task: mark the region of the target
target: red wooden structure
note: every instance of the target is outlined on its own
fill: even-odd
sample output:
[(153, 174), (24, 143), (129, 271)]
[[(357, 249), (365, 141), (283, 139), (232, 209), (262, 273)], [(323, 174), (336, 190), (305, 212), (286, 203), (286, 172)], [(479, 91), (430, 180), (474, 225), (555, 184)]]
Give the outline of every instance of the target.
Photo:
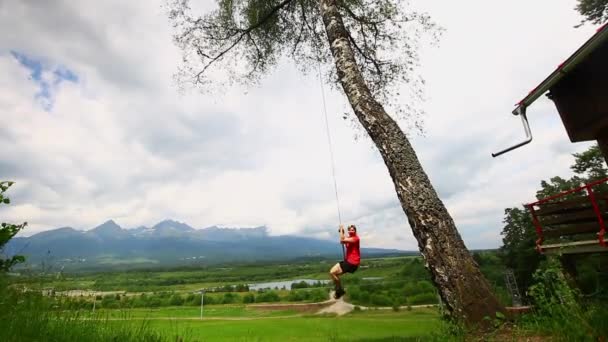
[(531, 214), (538, 238), (536, 245), (537, 250), (542, 253), (552, 253), (571, 254), (601, 252), (608, 252), (608, 236), (606, 236), (606, 228), (608, 224), (608, 177), (582, 186), (526, 205)]

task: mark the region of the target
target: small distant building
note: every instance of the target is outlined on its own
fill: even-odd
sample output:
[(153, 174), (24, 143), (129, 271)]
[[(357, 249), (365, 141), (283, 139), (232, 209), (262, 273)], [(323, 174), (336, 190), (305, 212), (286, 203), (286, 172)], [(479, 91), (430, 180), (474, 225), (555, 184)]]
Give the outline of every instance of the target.
[(595, 34), (541, 83), (519, 102), (513, 111), (513, 115), (520, 115), (523, 123), (527, 139), (523, 142), (492, 155), (497, 156), (529, 143), (532, 138), (526, 115), (526, 109), (541, 96), (545, 94), (554, 102), (571, 142), (578, 142), (596, 140), (608, 164), (608, 23), (597, 30)]

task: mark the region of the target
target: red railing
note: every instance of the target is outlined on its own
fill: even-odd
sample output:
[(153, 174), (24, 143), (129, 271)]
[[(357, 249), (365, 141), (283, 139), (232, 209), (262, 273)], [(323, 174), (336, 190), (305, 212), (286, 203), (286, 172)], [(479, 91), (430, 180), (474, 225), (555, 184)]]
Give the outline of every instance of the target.
[[(558, 194), (540, 200), (536, 202), (524, 205), (531, 211), (533, 223), (535, 227), (538, 238), (536, 241), (536, 248), (539, 252), (543, 252), (541, 245), (544, 240), (543, 233), (543, 228), (535, 209), (534, 206), (545, 204), (551, 202), (559, 203), (561, 198), (574, 193), (585, 190), (587, 193), (587, 197), (591, 203), (593, 210), (596, 215), (599, 226), (598, 239), (599, 244), (605, 247), (608, 247), (608, 245), (604, 239), (606, 228), (605, 222), (601, 211), (597, 202), (596, 197), (593, 191), (592, 187), (608, 182), (608, 177), (600, 180), (589, 183), (577, 188), (565, 191)], [(563, 203), (567, 203), (567, 201), (563, 201)], [(608, 199), (605, 199), (608, 203)]]

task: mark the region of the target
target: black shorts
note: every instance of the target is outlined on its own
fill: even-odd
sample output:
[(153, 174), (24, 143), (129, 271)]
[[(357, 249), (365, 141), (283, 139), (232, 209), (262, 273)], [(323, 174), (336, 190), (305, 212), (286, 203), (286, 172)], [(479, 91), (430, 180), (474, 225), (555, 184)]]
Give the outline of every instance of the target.
[(345, 261), (340, 261), (339, 264), (341, 268), (343, 273), (353, 273), (357, 270), (359, 266), (357, 265), (350, 264), (349, 262)]

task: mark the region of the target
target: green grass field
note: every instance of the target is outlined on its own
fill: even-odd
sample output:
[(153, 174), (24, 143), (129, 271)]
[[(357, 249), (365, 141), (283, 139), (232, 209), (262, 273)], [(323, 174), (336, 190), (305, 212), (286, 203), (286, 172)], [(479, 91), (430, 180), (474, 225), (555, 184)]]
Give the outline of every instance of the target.
[[(277, 310), (265, 310), (245, 305), (245, 295), (255, 295), (255, 304), (267, 302), (278, 303), (316, 301), (326, 300), (311, 295), (307, 297), (302, 294), (327, 289), (312, 288), (295, 290), (304, 298), (288, 299), (290, 292), (285, 290), (239, 292), (206, 292), (202, 319), (199, 305), (194, 304), (199, 297), (192, 290), (273, 281), (301, 279), (328, 279), (327, 273), (334, 260), (325, 260), (312, 263), (234, 265), (227, 267), (205, 267), (190, 269), (164, 269), (121, 272), (63, 274), (59, 276), (17, 277), (9, 279), (15, 289), (25, 288), (32, 289), (52, 288), (58, 291), (73, 289), (101, 291), (127, 291), (126, 295), (111, 293), (98, 293), (97, 298), (88, 295), (68, 297), (63, 294), (39, 299), (52, 309), (40, 319), (39, 330), (58, 330), (57, 336), (67, 337), (61, 331), (74, 332), (74, 336), (87, 331), (94, 331), (103, 341), (108, 335), (131, 341), (146, 334), (148, 340), (155, 341), (375, 341), (373, 342), (432, 340), (432, 335), (444, 325), (435, 309), (391, 310), (356, 310), (344, 316), (325, 316), (299, 311), (300, 307)], [(368, 259), (357, 273), (343, 277), (345, 287), (352, 290), (352, 295), (358, 294), (365, 306), (372, 300), (387, 299), (386, 303), (377, 303), (373, 305), (386, 307), (397, 306), (392, 300), (406, 293), (412, 298), (425, 288), (418, 282), (429, 278), (421, 262), (411, 263), (414, 257)], [(384, 281), (398, 286), (392, 288), (383, 286)], [(11, 331), (21, 331), (21, 325), (15, 325)], [(263, 294), (276, 294), (274, 299)], [(366, 282), (367, 277), (378, 278)], [(31, 315), (24, 310), (25, 317)], [(237, 299), (228, 301), (228, 297)]]
[[(159, 318), (196, 319), (200, 319), (201, 312), (200, 307), (163, 307), (159, 308), (142, 308), (114, 310), (99, 310), (95, 313), (97, 317), (106, 317), (112, 319), (118, 318), (131, 319), (154, 319)], [(244, 318), (263, 317), (292, 316), (299, 313), (294, 310), (285, 310), (267, 311), (252, 309), (242, 305), (212, 305), (203, 307), (203, 315), (204, 319), (211, 318)]]
[[(367, 311), (355, 312), (341, 317), (308, 315), (301, 316), (265, 317), (256, 317), (238, 310), (233, 312), (236, 316), (228, 315), (221, 318), (215, 315), (215, 318), (207, 317), (202, 320), (197, 320), (195, 316), (178, 316), (174, 319), (147, 318), (150, 329), (158, 331), (168, 338), (183, 337), (185, 341), (418, 341), (425, 341), (430, 339), (432, 334), (441, 326), (438, 314), (433, 309), (417, 309), (410, 311), (395, 312), (391, 311)], [(133, 319), (133, 324), (138, 325), (140, 320)], [(160, 310), (159, 314), (166, 314), (167, 311)], [(178, 315), (188, 314), (185, 310)], [(288, 312), (276, 313), (272, 314), (285, 314)], [(230, 314), (230, 311), (219, 314)], [(233, 319), (238, 316), (242, 319)]]

